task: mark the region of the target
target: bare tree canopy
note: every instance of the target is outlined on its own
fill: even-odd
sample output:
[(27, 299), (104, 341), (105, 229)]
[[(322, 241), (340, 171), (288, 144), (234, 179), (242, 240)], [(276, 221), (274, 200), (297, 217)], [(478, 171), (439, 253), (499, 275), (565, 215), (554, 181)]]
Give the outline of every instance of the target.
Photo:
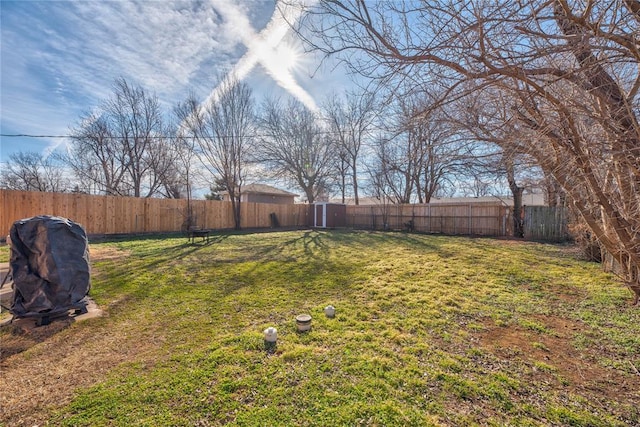
[(159, 195), (174, 162), (167, 138), (167, 130), (164, 126), (157, 96), (148, 94), (142, 87), (130, 85), (123, 77), (114, 82), (113, 94), (101, 107), (81, 118), (78, 125), (71, 129), (72, 137), (71, 148), (67, 157), (67, 162), (81, 182), (91, 182), (96, 191), (109, 195), (148, 197)]
[(333, 170), (334, 147), (326, 131), (322, 128), (320, 118), (298, 101), (290, 100), (285, 104), (276, 100), (267, 100), (263, 106), (260, 122), (261, 134), (256, 154), (256, 160), (260, 161), (269, 166), (273, 177), (284, 179), (298, 187), (304, 192), (308, 202), (313, 203), (319, 195), (327, 193)]
[(456, 111), (447, 115), (447, 119), (453, 122), (463, 132), (467, 134), (467, 138), (481, 144), (481, 150), (475, 149), (476, 156), (469, 169), (471, 173), (494, 174), (505, 180), (513, 198), (512, 218), (513, 222), (513, 235), (517, 237), (524, 237), (524, 228), (523, 195), (526, 188), (533, 185), (539, 188), (543, 178), (542, 174), (535, 160), (526, 151), (521, 151), (518, 140), (524, 136), (513, 124), (511, 108), (513, 103), (504, 91), (492, 86), (487, 86), (468, 93), (463, 97), (447, 105), (446, 111)]
[(368, 168), (368, 174), (370, 178), (370, 188), (377, 197), (382, 194), (392, 203), (429, 203), (432, 197), (445, 195), (454, 184), (452, 178), (460, 178), (460, 174), (470, 166), (473, 144), (469, 144), (467, 140), (461, 137), (459, 124), (447, 116), (444, 108), (430, 108), (423, 93), (413, 93), (396, 99), (385, 109), (383, 122), (380, 126), (378, 138), (373, 147), (372, 160)]
[(362, 151), (371, 135), (377, 116), (374, 94), (370, 93), (347, 93), (345, 97), (334, 96), (322, 107), (323, 115), (334, 142), (336, 150), (336, 168), (338, 172), (338, 185), (340, 189), (343, 203), (345, 203), (348, 179), (352, 188), (355, 205), (359, 205), (359, 186), (358, 179), (360, 162), (363, 155)]
[(18, 152), (9, 156), (9, 161), (0, 174), (0, 183), (3, 188), (14, 190), (27, 191), (56, 192), (63, 192), (69, 190), (69, 181), (64, 177), (62, 165), (56, 163), (53, 158), (34, 152)]
[(219, 88), (219, 96), (201, 107), (192, 96), (177, 109), (178, 115), (187, 131), (194, 139), (196, 152), (206, 170), (212, 175), (213, 181), (228, 193), (234, 212), (235, 229), (239, 229), (241, 224), (240, 194), (248, 171), (249, 153), (255, 134), (255, 117), (253, 95), (248, 85), (233, 79), (224, 79)]
[(571, 0), (439, 1), (432, 2), (410, 1), (322, 0), (307, 13), (300, 34), (310, 31), (307, 41), (328, 54), (339, 54), (355, 71), (373, 78), (442, 86), (448, 100), (463, 96), (468, 88), (499, 87), (510, 104), (508, 121), (520, 137), (507, 141), (519, 152), (531, 155), (548, 175), (553, 176), (566, 192), (572, 203), (603, 247), (616, 262), (627, 285), (634, 291), (636, 304), (640, 293), (640, 127), (638, 122), (640, 79), (640, 2), (636, 0)]

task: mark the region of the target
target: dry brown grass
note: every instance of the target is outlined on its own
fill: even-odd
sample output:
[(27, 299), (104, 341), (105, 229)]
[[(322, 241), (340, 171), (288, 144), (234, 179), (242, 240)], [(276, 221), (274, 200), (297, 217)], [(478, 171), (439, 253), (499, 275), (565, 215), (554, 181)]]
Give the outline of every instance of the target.
[[(148, 337), (130, 335), (128, 325), (110, 325), (99, 319), (90, 319), (90, 325), (76, 324), (71, 317), (55, 319), (50, 325), (35, 327), (35, 320), (22, 319), (6, 326), (0, 349), (0, 391), (0, 406), (2, 410), (2, 420), (9, 426), (37, 426), (47, 419), (48, 409), (66, 404), (72, 399), (74, 390), (90, 386), (103, 378), (106, 373), (123, 362), (134, 360), (154, 360), (152, 354), (158, 340), (153, 338), (152, 330), (147, 331)], [(126, 257), (127, 253), (111, 247), (91, 247), (92, 262)]]
[[(593, 399), (607, 401), (634, 402), (640, 387), (640, 377), (634, 378), (615, 370), (607, 369), (597, 363), (597, 359), (605, 354), (586, 354), (577, 350), (571, 343), (572, 338), (577, 334), (587, 333), (589, 329), (584, 323), (572, 321), (564, 318), (551, 315), (539, 316), (535, 318), (546, 327), (546, 333), (538, 334), (519, 326), (501, 327), (487, 324), (487, 329), (478, 334), (480, 345), (501, 359), (520, 359), (531, 366), (529, 381), (552, 381), (555, 387), (564, 388), (570, 392), (591, 395)], [(545, 372), (544, 365), (553, 366), (553, 372)]]

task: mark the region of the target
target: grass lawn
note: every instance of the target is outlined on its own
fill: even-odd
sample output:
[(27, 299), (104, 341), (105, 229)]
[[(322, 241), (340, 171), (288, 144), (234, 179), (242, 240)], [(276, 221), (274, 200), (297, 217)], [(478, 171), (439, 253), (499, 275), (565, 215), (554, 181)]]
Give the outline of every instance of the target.
[[(503, 425), (640, 426), (640, 309), (630, 307), (631, 293), (598, 265), (578, 260), (570, 247), (513, 241), (394, 233), (299, 231), (262, 234), (227, 234), (215, 236), (209, 244), (188, 245), (185, 238), (152, 238), (92, 244), (92, 297), (108, 315), (78, 323), (55, 322), (27, 334), (14, 327), (1, 328), (0, 422), (7, 426), (32, 425), (79, 426), (354, 426)], [(262, 331), (270, 325), (278, 328), (278, 345), (273, 355), (265, 352)], [(301, 312), (313, 315), (311, 332), (297, 334), (294, 317)], [(336, 318), (327, 319), (322, 310), (329, 303), (336, 307)], [(0, 262), (9, 259), (6, 246), (0, 249)]]

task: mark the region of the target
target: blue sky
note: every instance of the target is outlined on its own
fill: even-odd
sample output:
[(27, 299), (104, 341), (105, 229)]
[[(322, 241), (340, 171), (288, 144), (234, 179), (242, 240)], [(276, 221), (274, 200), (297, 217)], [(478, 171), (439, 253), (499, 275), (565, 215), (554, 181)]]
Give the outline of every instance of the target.
[[(215, 95), (216, 79), (233, 71), (251, 85), (259, 103), (262, 96), (294, 96), (312, 107), (331, 91), (341, 92), (348, 83), (344, 75), (325, 65), (316, 73), (319, 59), (303, 52), (290, 30), (286, 31), (275, 10), (275, 0), (135, 1), (116, 0), (48, 1), (2, 1), (0, 15), (1, 22), (0, 129), (2, 134), (67, 135), (82, 113), (89, 111), (110, 95), (114, 80), (121, 76), (151, 92), (155, 92), (166, 111), (193, 90), (202, 100)], [(64, 139), (0, 137), (0, 162), (6, 162), (10, 154), (19, 151), (47, 152), (64, 144)]]

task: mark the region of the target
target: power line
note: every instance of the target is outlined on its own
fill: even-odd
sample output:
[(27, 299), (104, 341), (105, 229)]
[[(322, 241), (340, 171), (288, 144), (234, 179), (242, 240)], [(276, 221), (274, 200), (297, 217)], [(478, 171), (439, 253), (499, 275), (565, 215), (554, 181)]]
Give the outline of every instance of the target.
[(69, 138), (73, 136), (67, 135), (42, 135), (20, 134), (0, 134), (0, 137), (18, 137), (39, 138)]
[[(22, 134), (0, 134), (0, 137), (15, 138), (13, 137), (34, 138), (58, 138), (81, 139), (87, 138), (83, 136), (65, 135), (44, 135)], [(139, 138), (158, 139), (186, 139), (209, 138), (209, 136), (205, 137), (199, 137), (191, 135), (180, 136), (166, 135), (150, 135), (146, 136), (142, 136)], [(100, 137), (103, 139), (123, 139), (128, 137), (137, 138), (134, 136), (124, 136), (108, 135)], [(255, 134), (239, 136), (244, 138), (261, 137), (270, 137), (270, 134), (265, 134), (257, 133)], [(338, 135), (340, 132), (330, 131), (319, 131), (315, 134), (322, 135)], [(221, 135), (218, 137), (239, 137), (234, 135)]]
[[(138, 137), (134, 136), (123, 136), (109, 135), (107, 136), (101, 136), (102, 139), (113, 139), (136, 138), (159, 139), (195, 139), (199, 137), (190, 135), (186, 136), (153, 135), (142, 136)], [(85, 136), (63, 135), (43, 135), (21, 134), (0, 134), (0, 137), (13, 137), (36, 138), (59, 138), (80, 139), (85, 139)], [(259, 137), (269, 136), (271, 135), (257, 134), (251, 135), (243, 135), (244, 138)], [(221, 135), (221, 137), (238, 137), (231, 135)], [(329, 134), (329, 132), (318, 132), (318, 134)]]

